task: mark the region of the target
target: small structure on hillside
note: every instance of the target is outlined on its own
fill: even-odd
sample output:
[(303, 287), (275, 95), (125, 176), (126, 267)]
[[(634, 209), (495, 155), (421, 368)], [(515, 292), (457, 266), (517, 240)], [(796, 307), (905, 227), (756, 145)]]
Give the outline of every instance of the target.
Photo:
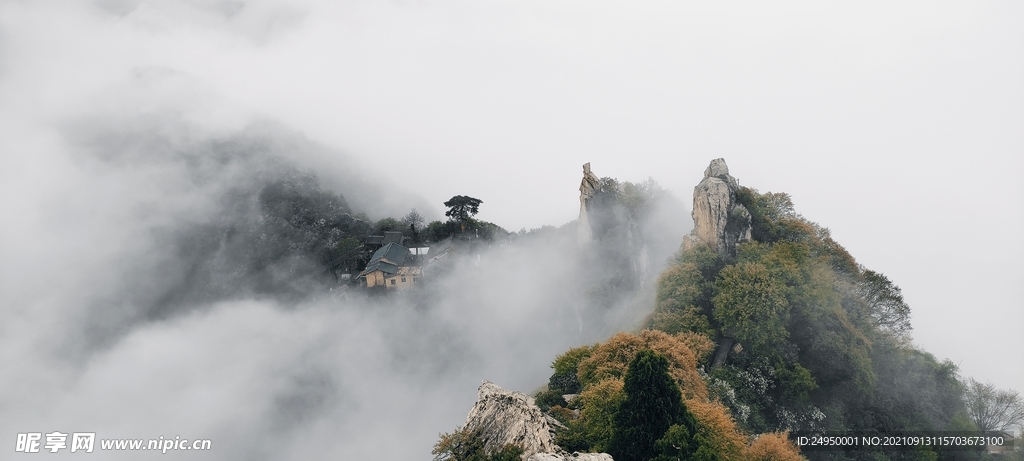
[(1000, 455), (999, 459), (1004, 455), (1012, 454), (1015, 450), (1019, 450), (1019, 440), (1011, 433), (1004, 431), (993, 431), (985, 434), (987, 439), (991, 441), (998, 441), (1002, 442), (998, 444), (992, 444), (986, 445), (985, 450), (989, 455)]
[(414, 286), (422, 274), (421, 266), (416, 263), (416, 258), (411, 257), (410, 250), (398, 243), (392, 242), (387, 243), (375, 252), (364, 270), (359, 274), (359, 278), (364, 278), (367, 287), (383, 286), (387, 288), (406, 288)]
[(400, 231), (387, 231), (380, 235), (371, 235), (366, 238), (364, 244), (367, 249), (371, 251), (375, 251), (380, 248), (389, 243), (396, 243), (400, 245), (404, 243), (405, 238)]

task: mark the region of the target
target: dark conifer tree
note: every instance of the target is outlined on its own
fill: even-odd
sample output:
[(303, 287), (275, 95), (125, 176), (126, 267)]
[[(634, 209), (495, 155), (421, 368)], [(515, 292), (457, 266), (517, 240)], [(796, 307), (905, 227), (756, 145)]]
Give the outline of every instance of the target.
[(647, 461), (657, 457), (660, 451), (655, 443), (674, 425), (680, 425), (691, 439), (694, 433), (695, 423), (682, 401), (680, 389), (669, 374), (669, 365), (666, 358), (650, 350), (643, 350), (631, 361), (625, 378), (624, 387), (625, 398), (615, 418), (615, 429), (609, 452), (617, 461)]

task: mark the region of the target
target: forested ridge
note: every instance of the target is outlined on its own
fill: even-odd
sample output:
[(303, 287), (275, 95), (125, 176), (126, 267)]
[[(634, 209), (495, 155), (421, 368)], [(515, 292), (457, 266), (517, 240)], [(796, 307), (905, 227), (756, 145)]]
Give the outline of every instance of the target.
[[(1013, 429), (1023, 420), (1019, 395), (959, 376), (956, 364), (938, 359), (913, 344), (909, 309), (898, 286), (882, 273), (862, 266), (831, 236), (829, 230), (799, 215), (788, 195), (740, 187), (735, 198), (749, 213), (750, 237), (725, 254), (704, 244), (681, 247), (657, 279), (653, 308), (636, 331), (615, 335), (602, 343), (571, 349), (555, 358), (547, 387), (535, 394), (537, 405), (564, 425), (557, 433), (558, 445), (568, 451), (611, 453), (617, 460), (837, 460), (1021, 459), (1020, 452), (1001, 455), (959, 452), (800, 452), (786, 436), (793, 431), (956, 431)], [(342, 195), (321, 186), (316, 177), (297, 168), (271, 164), (252, 179), (231, 184), (220, 198), (218, 216), (174, 235), (172, 248), (189, 262), (178, 281), (157, 302), (156, 311), (194, 298), (217, 299), (236, 290), (296, 299), (350, 283), (369, 258), (367, 238), (387, 232), (401, 232), (408, 245), (429, 245), (459, 235), (485, 246), (499, 238), (539, 237), (555, 231), (547, 229), (509, 233), (497, 225), (474, 218), (483, 200), (459, 194), (446, 203), (448, 220), (428, 222), (414, 209), (402, 217), (373, 220), (351, 206)], [(597, 312), (630, 298), (644, 278), (636, 262), (657, 227), (642, 224), (660, 190), (655, 183), (635, 184), (603, 178), (590, 212), (599, 246), (581, 252), (585, 297)], [(440, 459), (488, 459), (488, 455), (468, 449), (458, 454), (443, 447), (436, 453)], [(480, 446), (471, 434), (453, 433), (443, 440), (469, 448)], [(496, 456), (512, 458), (514, 447)], [(1000, 404), (1008, 411), (991, 413)]]
[[(993, 455), (982, 451), (956, 452), (924, 448), (913, 451), (821, 451), (800, 453), (786, 435), (793, 431), (869, 431), (883, 434), (904, 431), (965, 431), (997, 429), (993, 426), (979, 427), (979, 412), (970, 407), (979, 400), (978, 382), (960, 377), (955, 363), (940, 360), (911, 343), (910, 309), (896, 284), (885, 275), (861, 266), (830, 234), (829, 230), (798, 215), (787, 193), (762, 193), (746, 187), (737, 190), (735, 199), (749, 211), (751, 240), (737, 245), (734, 254), (723, 255), (704, 244), (681, 249), (658, 279), (655, 307), (636, 333), (620, 333), (603, 343), (571, 349), (555, 359), (547, 387), (536, 394), (538, 404), (567, 426), (558, 436), (560, 445), (568, 451), (608, 452), (618, 460), (796, 460), (868, 460), (1021, 459), (1021, 452)], [(672, 401), (642, 410), (636, 400), (652, 399), (652, 393)], [(1017, 425), (1020, 421), (1020, 397), (1011, 391), (1001, 391), (1016, 401)], [(641, 362), (647, 363), (642, 379), (634, 375)], [(667, 387), (660, 376), (670, 377), (676, 388)], [(1013, 423), (997, 428), (1012, 429)]]
[[(365, 267), (375, 248), (366, 244), (369, 237), (397, 231), (408, 246), (428, 246), (453, 236), (468, 235), (487, 241), (508, 233), (497, 225), (474, 218), (475, 210), (446, 220), (429, 222), (414, 208), (403, 216), (371, 219), (369, 213), (380, 213), (379, 209), (352, 206), (344, 195), (323, 185), (321, 179), (313, 172), (272, 156), (244, 140), (233, 140), (199, 152), (186, 151), (180, 154), (193, 181), (197, 184), (219, 184), (212, 206), (213, 212), (178, 229), (160, 231), (169, 254), (176, 258), (174, 275), (166, 278), (164, 291), (151, 308), (154, 315), (168, 315), (182, 305), (197, 301), (213, 301), (226, 299), (241, 293), (293, 302), (343, 286), (357, 285), (355, 276)], [(218, 154), (211, 159), (200, 156), (208, 149)]]

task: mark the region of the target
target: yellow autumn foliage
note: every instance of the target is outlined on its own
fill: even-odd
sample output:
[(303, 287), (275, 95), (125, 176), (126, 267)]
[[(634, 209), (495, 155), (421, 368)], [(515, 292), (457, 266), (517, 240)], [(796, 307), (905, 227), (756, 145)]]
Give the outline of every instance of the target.
[(633, 358), (643, 349), (650, 349), (666, 357), (669, 363), (669, 373), (680, 387), (686, 407), (696, 420), (701, 444), (728, 461), (797, 461), (802, 459), (797, 448), (782, 434), (764, 434), (757, 437), (748, 445), (748, 437), (739, 428), (731, 416), (729, 409), (721, 403), (710, 399), (706, 384), (697, 371), (697, 366), (713, 351), (715, 344), (705, 336), (690, 332), (671, 334), (655, 330), (644, 330), (635, 334), (621, 333), (589, 348), (590, 355), (578, 363), (577, 373), (583, 388), (575, 404), (582, 412), (575, 422), (593, 443), (592, 449), (604, 450), (611, 439), (614, 415), (623, 399), (623, 379)]
[(750, 461), (803, 461), (804, 459), (800, 454), (796, 446), (794, 446), (785, 433), (769, 433), (767, 434), (762, 434), (755, 439), (746, 450), (743, 458)]
[(698, 433), (703, 439), (703, 443), (710, 448), (712, 452), (719, 454), (723, 460), (731, 460), (740, 461), (745, 460), (743, 456), (747, 438), (740, 432), (727, 407), (717, 402), (713, 402), (706, 399), (689, 399), (685, 402), (688, 409), (698, 423)]
[(706, 386), (696, 370), (697, 362), (713, 350), (714, 344), (707, 337), (690, 332), (679, 333), (674, 335), (655, 330), (643, 330), (638, 334), (618, 333), (605, 342), (596, 346), (588, 358), (580, 362), (578, 369), (579, 380), (584, 386), (611, 378), (621, 379), (625, 376), (629, 363), (641, 350), (649, 349), (663, 355), (668, 359), (670, 367), (669, 373), (679, 385), (684, 397), (708, 399), (708, 392)]

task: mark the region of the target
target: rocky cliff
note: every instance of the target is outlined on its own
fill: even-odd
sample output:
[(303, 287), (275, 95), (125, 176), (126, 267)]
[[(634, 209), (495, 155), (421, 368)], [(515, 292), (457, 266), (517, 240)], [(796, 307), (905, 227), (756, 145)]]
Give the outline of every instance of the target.
[(527, 458), (526, 461), (614, 461), (611, 455), (604, 453), (575, 453), (564, 455), (549, 453), (537, 453)]
[(739, 188), (738, 181), (730, 175), (724, 159), (720, 158), (711, 161), (700, 183), (694, 188), (692, 217), (694, 221), (694, 230), (684, 241), (684, 248), (690, 248), (699, 244), (706, 244), (724, 256), (733, 254), (737, 243), (750, 241), (751, 217), (747, 209), (736, 201), (736, 192)]
[(593, 239), (593, 235), (587, 212), (587, 204), (596, 194), (600, 185), (600, 179), (595, 175), (591, 171), (589, 162), (583, 165), (584, 175), (580, 187), (580, 209), (578, 221), (578, 242), (581, 247), (590, 243)]
[(562, 425), (553, 418), (544, 414), (535, 404), (533, 398), (521, 393), (507, 391), (485, 380), (478, 389), (478, 400), (467, 416), (465, 428), (471, 431), (480, 429), (485, 451), (490, 452), (499, 450), (502, 446), (510, 444), (522, 447), (527, 455), (542, 452), (554, 452), (557, 447), (554, 442), (554, 427)]
[(580, 212), (578, 220), (578, 242), (581, 248), (586, 248), (591, 256), (595, 258), (591, 267), (601, 267), (604, 274), (596, 274), (598, 279), (614, 280), (629, 285), (644, 287), (649, 274), (650, 256), (643, 229), (643, 220), (637, 216), (642, 211), (637, 209), (632, 210), (627, 206), (622, 185), (612, 178), (601, 179), (591, 171), (590, 164), (583, 164), (584, 175), (580, 187)]
[(480, 430), (485, 452), (492, 453), (509, 444), (518, 446), (524, 449), (522, 459), (526, 461), (558, 461), (567, 460), (590, 461), (612, 461), (611, 456), (606, 454), (578, 453), (568, 454), (555, 444), (555, 429), (565, 427), (552, 417), (543, 413), (535, 403), (533, 398), (519, 392), (508, 391), (485, 380), (478, 389), (478, 400), (468, 415), (464, 428), (470, 431)]

